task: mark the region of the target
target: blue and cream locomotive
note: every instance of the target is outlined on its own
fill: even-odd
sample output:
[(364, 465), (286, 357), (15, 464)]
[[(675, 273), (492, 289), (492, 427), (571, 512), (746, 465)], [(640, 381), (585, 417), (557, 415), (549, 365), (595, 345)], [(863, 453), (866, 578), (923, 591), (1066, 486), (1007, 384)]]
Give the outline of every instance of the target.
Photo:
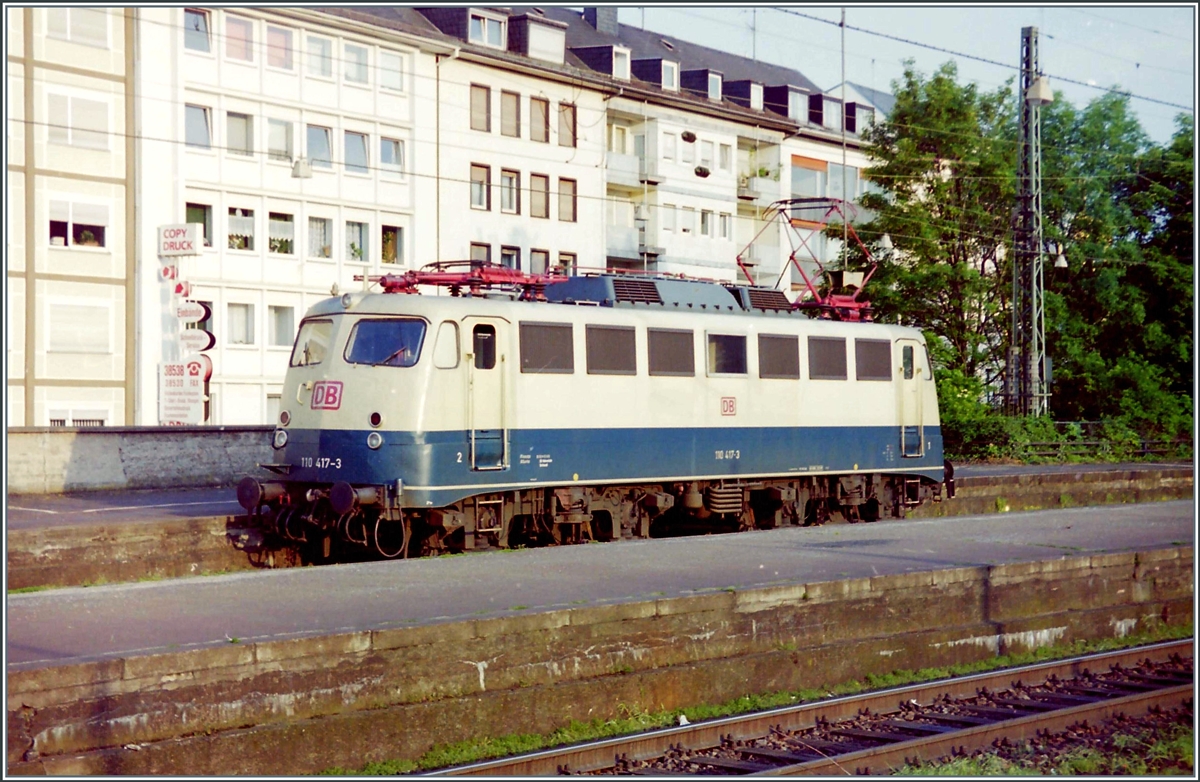
[(480, 284), (477, 276), (452, 287), (452, 295), (408, 295), (416, 286), (385, 276), (382, 293), (355, 292), (329, 298), (310, 308), (300, 326), (283, 389), (270, 474), (242, 480), (238, 500), (270, 530), (297, 541), (352, 542), (388, 555), (641, 537), (698, 529), (727, 530), (903, 517), (906, 509), (953, 492), (943, 455), (935, 388), (923, 335), (915, 328), (807, 317), (778, 290), (650, 275), (610, 273), (554, 278), (507, 290)]

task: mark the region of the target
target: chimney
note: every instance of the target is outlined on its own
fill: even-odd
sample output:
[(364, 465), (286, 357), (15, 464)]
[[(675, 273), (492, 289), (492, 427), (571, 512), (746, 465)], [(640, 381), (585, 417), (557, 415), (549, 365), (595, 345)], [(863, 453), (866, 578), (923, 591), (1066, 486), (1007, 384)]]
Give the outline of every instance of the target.
[(615, 36), (619, 34), (618, 13), (618, 8), (613, 6), (603, 7), (584, 7), (584, 20), (600, 32)]

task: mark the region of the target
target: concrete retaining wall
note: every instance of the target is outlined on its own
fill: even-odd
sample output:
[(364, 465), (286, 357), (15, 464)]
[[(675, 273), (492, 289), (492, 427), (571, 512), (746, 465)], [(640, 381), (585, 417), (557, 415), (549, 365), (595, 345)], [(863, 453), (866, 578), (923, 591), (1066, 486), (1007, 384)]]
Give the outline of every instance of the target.
[(272, 461), (273, 451), (269, 443), (272, 427), (249, 426), (245, 427), (181, 427), (11, 428), (7, 430), (7, 477), (9, 494), (38, 494), (83, 491), (215, 486), (235, 484), (245, 474), (258, 472), (256, 464)]
[(1058, 642), (1121, 636), (1153, 622), (1191, 622), (1193, 595), (1193, 548), (1159, 550), (767, 588), (437, 625), (129, 658), (8, 674), (8, 772), (15, 774), (300, 774), (394, 758), (417, 758), (436, 744), (522, 732), (548, 732), (573, 720), (607, 719), (630, 712), (720, 702), (746, 694), (821, 686), (874, 673), (972, 661)]

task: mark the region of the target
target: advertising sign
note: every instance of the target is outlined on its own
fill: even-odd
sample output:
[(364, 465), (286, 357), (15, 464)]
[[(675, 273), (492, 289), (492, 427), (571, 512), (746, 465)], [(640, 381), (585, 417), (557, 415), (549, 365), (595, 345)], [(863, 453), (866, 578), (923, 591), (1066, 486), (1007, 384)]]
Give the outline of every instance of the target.
[(196, 425), (204, 422), (204, 395), (205, 365), (198, 356), (192, 356), (180, 362), (165, 362), (160, 364), (159, 379), (159, 420), (161, 425)]
[(180, 335), (180, 343), (185, 353), (198, 353), (212, 348), (215, 343), (215, 338), (212, 333), (201, 329), (184, 329)]
[(183, 324), (201, 322), (209, 319), (211, 315), (211, 309), (206, 303), (194, 301), (184, 301), (176, 304), (176, 315)]
[(170, 257), (199, 255), (203, 246), (203, 225), (198, 223), (166, 225), (158, 227), (158, 254), (162, 257)]

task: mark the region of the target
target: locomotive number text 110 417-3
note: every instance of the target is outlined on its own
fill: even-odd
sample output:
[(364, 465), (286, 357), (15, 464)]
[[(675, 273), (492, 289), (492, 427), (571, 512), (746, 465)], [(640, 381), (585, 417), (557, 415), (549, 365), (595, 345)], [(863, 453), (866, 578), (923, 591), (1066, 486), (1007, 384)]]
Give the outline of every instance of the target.
[(342, 461), (340, 458), (321, 457), (300, 457), (301, 468), (310, 468), (315, 467), (319, 469), (341, 469)]

